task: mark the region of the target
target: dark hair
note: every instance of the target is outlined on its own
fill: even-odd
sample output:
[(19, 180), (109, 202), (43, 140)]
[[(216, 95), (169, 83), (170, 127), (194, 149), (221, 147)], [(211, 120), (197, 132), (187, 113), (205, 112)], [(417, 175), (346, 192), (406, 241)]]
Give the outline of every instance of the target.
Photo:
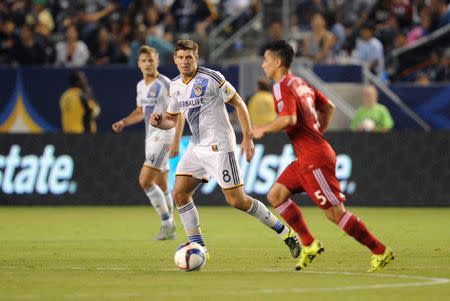
[(284, 67), (289, 68), (290, 68), (291, 65), (294, 57), (294, 51), (291, 45), (284, 40), (277, 40), (279, 41), (274, 41), (267, 44), (265, 48), (265, 50), (270, 51), (280, 58)]
[(69, 83), (70, 87), (76, 87), (81, 89), (84, 93), (90, 97), (92, 97), (92, 91), (88, 83), (87, 77), (83, 71), (74, 71), (70, 73), (69, 78)]
[(193, 50), (196, 55), (198, 55), (198, 45), (195, 41), (191, 40), (178, 40), (175, 45), (175, 51), (174, 49), (175, 54), (178, 50)]

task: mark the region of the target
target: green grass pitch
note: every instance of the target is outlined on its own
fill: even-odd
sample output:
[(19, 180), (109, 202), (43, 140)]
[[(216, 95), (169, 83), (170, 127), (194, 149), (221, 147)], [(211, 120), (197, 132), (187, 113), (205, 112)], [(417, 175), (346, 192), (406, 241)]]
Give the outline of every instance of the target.
[(353, 208), (353, 212), (362, 218), (375, 234), (395, 250), (398, 258), (382, 272), (374, 274), (366, 273), (370, 258), (369, 251), (345, 235), (334, 225), (327, 221), (318, 208), (310, 207), (304, 208), (304, 214), (312, 232), (324, 243), (326, 251), (306, 271), (294, 272), (295, 262), (282, 242), (274, 233), (246, 214), (227, 207), (199, 207), (203, 231), (211, 256), (204, 270), (197, 272), (187, 272), (175, 270), (173, 258), (175, 248), (186, 240), (177, 216), (178, 231), (176, 241), (158, 242), (151, 239), (159, 227), (159, 222), (151, 207), (0, 207), (0, 300), (215, 300), (409, 300), (450, 300), (450, 208)]

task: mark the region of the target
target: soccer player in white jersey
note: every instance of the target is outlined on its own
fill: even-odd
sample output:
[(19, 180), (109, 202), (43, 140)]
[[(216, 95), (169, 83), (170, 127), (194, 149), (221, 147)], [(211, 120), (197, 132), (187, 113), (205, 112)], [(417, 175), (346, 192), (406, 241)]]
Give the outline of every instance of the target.
[(221, 187), (228, 203), (232, 206), (248, 213), (273, 230), (281, 237), (289, 248), (293, 257), (298, 257), (301, 249), (298, 239), (294, 231), (281, 223), (276, 216), (271, 213), (263, 203), (245, 194), (241, 176), (235, 153), (236, 147), (235, 134), (231, 126), (225, 104), (231, 104), (236, 110), (243, 134), (241, 149), (249, 162), (253, 156), (254, 148), (252, 137), (252, 131), (249, 115), (245, 104), (232, 85), (219, 72), (198, 66), (198, 46), (193, 40), (179, 40), (175, 46), (174, 60), (181, 75), (171, 81), (170, 88), (170, 101), (166, 116), (155, 111), (151, 116), (151, 124), (159, 128), (169, 130), (176, 126), (178, 117), (184, 115), (190, 127), (192, 135), (187, 151), (177, 166), (175, 187), (173, 193), (175, 202), (186, 233), (190, 242), (195, 242), (205, 246), (199, 222), (199, 216), (193, 200), (194, 192), (201, 181), (207, 181), (210, 175), (215, 178)]
[(166, 114), (169, 99), (168, 96), (170, 79), (158, 73), (157, 69), (159, 64), (158, 55), (155, 49), (148, 46), (141, 46), (138, 58), (138, 65), (143, 75), (143, 79), (137, 84), (137, 107), (128, 116), (113, 124), (112, 127), (116, 133), (120, 133), (124, 127), (138, 123), (145, 119), (145, 128), (146, 132), (145, 145), (145, 159), (139, 177), (139, 182), (141, 187), (148, 197), (152, 205), (161, 219), (161, 228), (155, 239), (159, 240), (174, 239), (175, 233), (175, 225), (173, 219), (173, 200), (167, 184), (168, 170), (168, 163), (169, 157), (177, 156), (180, 142), (185, 120), (181, 118), (175, 129), (164, 131), (154, 127), (149, 124), (151, 113), (156, 112), (162, 114)]

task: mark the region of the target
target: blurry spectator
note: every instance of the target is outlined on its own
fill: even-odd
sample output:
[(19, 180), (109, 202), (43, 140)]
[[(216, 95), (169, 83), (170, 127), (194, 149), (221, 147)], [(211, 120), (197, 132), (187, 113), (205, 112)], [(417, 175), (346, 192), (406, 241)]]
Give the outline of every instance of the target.
[(447, 48), (444, 53), (441, 59), (440, 58), (440, 63), (436, 69), (435, 75), (433, 79), (434, 80), (438, 82), (450, 82), (450, 48)]
[(420, 72), (420, 73), (417, 74), (415, 81), (416, 84), (422, 86), (428, 86), (430, 84), (430, 80), (429, 76), (425, 73)]
[(111, 37), (109, 32), (106, 26), (101, 26), (97, 33), (97, 40), (91, 50), (91, 60), (90, 58), (92, 64), (107, 64), (114, 63), (118, 62), (119, 54), (119, 50), (115, 40)]
[(331, 32), (327, 30), (325, 20), (322, 14), (317, 13), (313, 15), (311, 22), (312, 33), (304, 42), (303, 50), (302, 55), (312, 58), (314, 63), (330, 63), (332, 60), (332, 49), (336, 41), (334, 36)]
[(366, 23), (369, 17), (371, 11), (377, 1), (375, 0), (354, 0), (350, 1), (341, 1), (338, 7), (340, 15), (342, 16), (342, 21), (345, 27), (350, 27), (357, 30), (361, 25)]
[(76, 134), (87, 133), (96, 133), (96, 124), (95, 120), (98, 116), (100, 112), (100, 108), (94, 99), (85, 74), (80, 71), (75, 71), (70, 74), (69, 79), (69, 89), (63, 93), (60, 99), (60, 104), (62, 127), (63, 133), (72, 133)]
[(312, 19), (313, 15), (317, 13), (321, 13), (328, 9), (327, 2), (326, 0), (300, 0), (298, 5), (297, 5), (295, 10), (298, 17), (300, 26), (303, 29), (309, 26), (310, 25), (309, 21)]
[(400, 32), (395, 36), (393, 44), (393, 46), (394, 49), (397, 48), (403, 47), (407, 45), (407, 37), (404, 33)]
[(358, 60), (368, 65), (368, 66), (373, 73), (380, 75), (384, 72), (384, 59), (383, 46), (379, 40), (374, 37), (374, 29), (373, 25), (369, 24), (365, 24), (361, 30), (360, 39), (357, 40), (354, 55)]
[(0, 63), (8, 63), (11, 55), (12, 50), (19, 42), (19, 35), (17, 31), (14, 23), (11, 19), (7, 19), (1, 24), (0, 29)]
[(206, 30), (214, 21), (218, 19), (218, 14), (215, 5), (209, 0), (175, 0), (171, 7), (170, 11), (173, 16), (175, 28), (175, 32), (179, 34), (188, 34), (197, 33), (201, 37), (206, 37)]
[(335, 43), (333, 49), (332, 48), (334, 57), (335, 56), (340, 55), (340, 54), (343, 49), (346, 42), (346, 35), (344, 26), (338, 21), (338, 15), (332, 11), (325, 11), (324, 16), (326, 21), (327, 27), (333, 35), (335, 40)]
[(425, 36), (430, 32), (432, 24), (431, 20), (431, 16), (428, 10), (423, 10), (420, 20), (420, 24), (412, 29), (407, 33), (407, 44), (411, 44)]
[[(400, 34), (405, 35), (401, 33), (399, 28), (398, 21), (394, 14), (390, 14), (384, 24), (379, 24), (378, 29), (375, 33), (375, 35), (380, 41), (383, 45), (385, 53), (389, 53), (392, 49), (397, 47), (394, 46), (396, 37)], [(406, 42), (406, 36), (405, 38), (405, 44)]]
[(255, 93), (249, 98), (248, 105), (248, 109), (251, 121), (253, 126), (258, 126), (267, 124), (273, 121), (277, 116), (275, 111), (273, 97), (271, 91), (270, 84), (267, 80), (263, 79), (259, 79), (257, 83), (257, 88)]
[(394, 123), (390, 114), (387, 108), (383, 105), (378, 103), (378, 93), (375, 87), (371, 85), (366, 85), (363, 90), (363, 96), (362, 105), (358, 109), (353, 117), (352, 121), (350, 126), (352, 130), (356, 131), (377, 132), (386, 132), (390, 131), (394, 127)]
[(146, 44), (147, 29), (145, 25), (144, 24), (140, 24), (137, 29), (135, 33), (135, 36), (130, 46), (130, 54), (128, 63), (131, 65), (136, 65), (137, 63), (138, 55), (140, 47)]
[(392, 0), (380, 0), (382, 1), (377, 1), (377, 2), (372, 9), (369, 15), (369, 19), (373, 22), (377, 28), (378, 30), (378, 26), (384, 24), (387, 20), (391, 14), (391, 8)]
[(436, 0), (437, 2), (438, 18), (439, 16), (438, 23), (438, 28), (441, 28), (449, 24), (450, 24), (450, 11), (449, 4), (447, 0)]
[(119, 5), (115, 1), (105, 0), (91, 0), (89, 1), (82, 1), (76, 2), (74, 15), (70, 16), (65, 20), (64, 25), (66, 26), (72, 24), (79, 26), (80, 32), (80, 36), (82, 40), (86, 41), (91, 38), (93, 33), (95, 33), (99, 26), (99, 22), (104, 18), (115, 12)]
[(33, 14), (36, 15), (33, 17), (37, 19), (33, 22), (39, 29), (40, 33), (46, 36), (49, 36), (53, 31), (55, 27), (55, 23), (52, 15), (48, 9), (46, 7), (47, 3), (48, 5), (48, 0), (33, 0), (33, 10), (34, 10)]
[(46, 62), (46, 56), (45, 49), (43, 45), (35, 41), (33, 37), (33, 33), (32, 28), (28, 25), (22, 25), (20, 32), (20, 42), (15, 45), (12, 50), (11, 57), (11, 62), (14, 64), (29, 65), (42, 64)]
[(147, 10), (145, 23), (149, 28), (147, 33), (146, 44), (156, 49), (159, 54), (160, 62), (162, 63), (166, 63), (170, 61), (174, 50), (172, 43), (173, 37), (170, 32), (166, 32), (165, 23), (161, 22), (159, 12), (156, 6), (150, 6)]
[(412, 5), (410, 0), (392, 0), (391, 9), (391, 13), (393, 13), (396, 17), (398, 21), (400, 28), (403, 29), (408, 28), (412, 23), (413, 12)]
[(65, 35), (66, 40), (56, 44), (56, 60), (55, 64), (59, 66), (71, 67), (75, 67), (84, 66), (87, 62), (89, 58), (89, 51), (85, 43), (78, 39), (78, 31), (74, 25), (71, 25), (66, 28)]
[(275, 20), (270, 23), (268, 30), (268, 35), (266, 39), (261, 46), (259, 50), (259, 55), (262, 56), (264, 55), (266, 44), (268, 44), (271, 42), (284, 39), (283, 38), (283, 26), (282, 22), (278, 20)]

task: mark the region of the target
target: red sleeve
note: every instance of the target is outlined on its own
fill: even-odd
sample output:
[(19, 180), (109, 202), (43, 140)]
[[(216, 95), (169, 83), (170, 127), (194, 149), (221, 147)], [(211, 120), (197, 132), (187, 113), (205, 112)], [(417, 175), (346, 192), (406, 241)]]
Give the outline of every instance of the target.
[(277, 103), (277, 112), (282, 116), (289, 116), (296, 115), (297, 113), (296, 103), (296, 99), (292, 92), (291, 92), (289, 87), (285, 86), (281, 86), (281, 98)]

